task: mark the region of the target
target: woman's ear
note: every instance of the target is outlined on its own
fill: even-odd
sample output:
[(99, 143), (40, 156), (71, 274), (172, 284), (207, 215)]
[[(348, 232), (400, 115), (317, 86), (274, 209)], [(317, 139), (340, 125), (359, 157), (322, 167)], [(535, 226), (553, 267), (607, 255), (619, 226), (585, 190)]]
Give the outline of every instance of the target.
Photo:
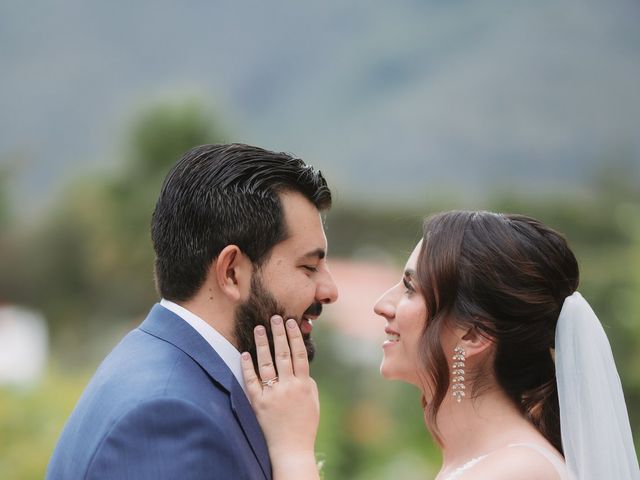
[(485, 335), (476, 327), (472, 327), (465, 330), (461, 330), (459, 334), (459, 340), (458, 345), (464, 349), (467, 358), (484, 353), (494, 344), (493, 340), (489, 337)]
[(209, 273), (210, 277), (215, 281), (218, 288), (228, 299), (236, 303), (247, 297), (250, 287), (252, 271), (252, 264), (248, 258), (244, 255), (238, 246), (234, 245), (228, 245), (221, 251), (216, 260), (212, 265)]

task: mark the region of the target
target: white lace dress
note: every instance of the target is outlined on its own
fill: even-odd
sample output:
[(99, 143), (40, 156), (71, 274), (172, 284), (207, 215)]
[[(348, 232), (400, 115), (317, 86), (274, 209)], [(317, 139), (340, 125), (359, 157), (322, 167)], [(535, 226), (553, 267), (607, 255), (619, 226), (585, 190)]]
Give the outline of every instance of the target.
[[(532, 449), (536, 451), (548, 460), (554, 467), (558, 473), (560, 480), (571, 480), (571, 478), (564, 463), (554, 454), (554, 453), (536, 444), (524, 443), (519, 444), (511, 444), (507, 447), (523, 447)], [(444, 480), (457, 480), (466, 472), (489, 455), (487, 454), (472, 459), (448, 475)]]

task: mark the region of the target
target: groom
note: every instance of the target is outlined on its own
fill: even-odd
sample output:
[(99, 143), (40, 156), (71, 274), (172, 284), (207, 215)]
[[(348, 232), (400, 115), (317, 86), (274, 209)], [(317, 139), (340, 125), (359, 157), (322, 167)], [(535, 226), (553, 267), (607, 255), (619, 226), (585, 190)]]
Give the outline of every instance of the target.
[(139, 327), (128, 334), (105, 359), (78, 402), (61, 435), (48, 468), (47, 479), (271, 479), (271, 469), (265, 440), (245, 394), (239, 353), (249, 350), (256, 359), (252, 330), (256, 324), (265, 324), (274, 313), (297, 319), (306, 341), (309, 356), (313, 357), (312, 321), (320, 315), (323, 305), (337, 300), (337, 290), (326, 264), (327, 245), (320, 213), (330, 208), (331, 194), (321, 173), (291, 156), (245, 145), (203, 145), (187, 152), (166, 177), (152, 219), (151, 234), (156, 255), (155, 270), (157, 288), (162, 298)]

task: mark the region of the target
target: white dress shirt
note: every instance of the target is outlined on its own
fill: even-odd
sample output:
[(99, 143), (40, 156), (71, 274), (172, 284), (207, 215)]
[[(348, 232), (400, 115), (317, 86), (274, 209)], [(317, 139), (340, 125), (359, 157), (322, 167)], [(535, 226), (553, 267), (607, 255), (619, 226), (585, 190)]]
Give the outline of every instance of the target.
[(240, 385), (246, 394), (245, 384), (241, 368), (241, 353), (221, 334), (205, 321), (185, 308), (175, 303), (163, 298), (160, 303), (162, 306), (174, 313), (194, 328), (211, 346), (229, 368)]

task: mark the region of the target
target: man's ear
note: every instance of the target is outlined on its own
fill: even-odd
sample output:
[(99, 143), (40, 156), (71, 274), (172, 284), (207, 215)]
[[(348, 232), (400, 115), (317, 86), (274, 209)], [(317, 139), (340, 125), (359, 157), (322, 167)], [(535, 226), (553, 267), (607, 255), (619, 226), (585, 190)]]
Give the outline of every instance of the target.
[(484, 353), (494, 344), (493, 340), (489, 337), (482, 334), (475, 326), (460, 332), (460, 339), (457, 345), (464, 349), (467, 358)]
[(242, 252), (238, 246), (234, 245), (228, 245), (221, 251), (216, 260), (211, 266), (210, 275), (213, 275), (213, 279), (220, 290), (230, 300), (235, 303), (245, 298), (250, 289), (251, 276), (252, 272), (252, 265), (250, 261)]

